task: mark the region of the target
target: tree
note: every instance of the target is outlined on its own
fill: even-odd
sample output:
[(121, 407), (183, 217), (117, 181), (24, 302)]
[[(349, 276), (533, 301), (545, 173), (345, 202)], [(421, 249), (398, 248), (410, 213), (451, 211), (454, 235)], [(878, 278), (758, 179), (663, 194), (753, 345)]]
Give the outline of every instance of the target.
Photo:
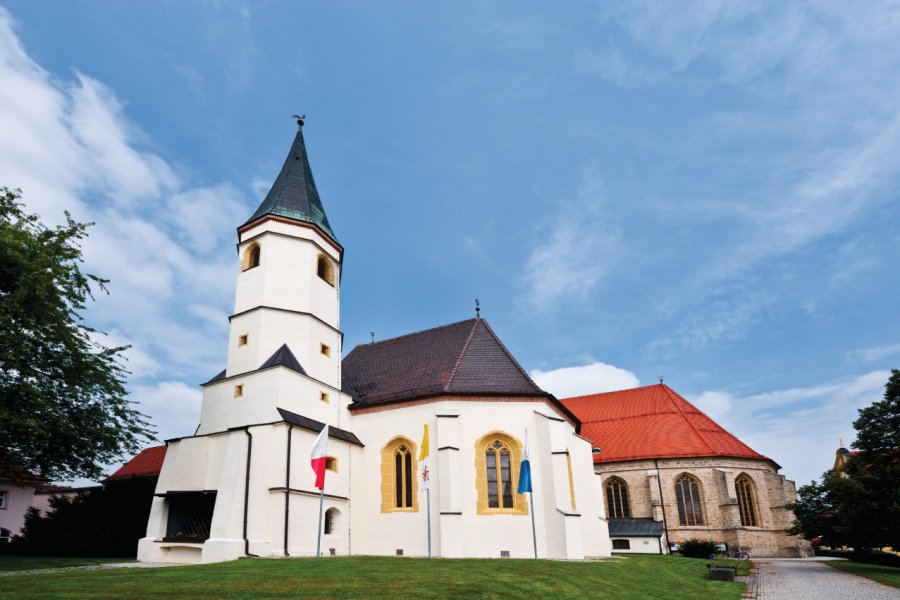
[(858, 550), (888, 546), (900, 548), (900, 370), (893, 369), (885, 387), (884, 399), (858, 411), (859, 417), (854, 423), (858, 439), (851, 445), (855, 450), (841, 471), (828, 471), (823, 475), (821, 484), (813, 483), (798, 489), (798, 501), (793, 506), (795, 520), (789, 533), (803, 535), (809, 539), (820, 536), (825, 545), (851, 546)]
[(85, 324), (81, 315), (88, 300), (93, 300), (92, 287), (106, 292), (106, 279), (81, 272), (82, 254), (79, 242), (86, 237), (89, 224), (75, 222), (66, 211), (66, 224), (51, 229), (40, 223), (38, 216), (24, 213), (20, 192), (0, 187), (0, 465), (8, 472), (32, 471), (51, 479), (79, 477), (96, 478), (102, 474), (102, 466), (127, 453), (135, 453), (153, 434), (144, 416), (127, 399), (124, 382), (127, 373), (122, 365), (124, 347), (107, 347), (91, 339), (99, 333)]
[(900, 370), (893, 369), (885, 386), (884, 399), (858, 411), (861, 416), (853, 423), (858, 435), (851, 447), (856, 450), (844, 469), (849, 478), (857, 484), (857, 491), (847, 500), (854, 504), (845, 508), (849, 515), (856, 515), (850, 524), (864, 533), (870, 547), (890, 546), (900, 548)]

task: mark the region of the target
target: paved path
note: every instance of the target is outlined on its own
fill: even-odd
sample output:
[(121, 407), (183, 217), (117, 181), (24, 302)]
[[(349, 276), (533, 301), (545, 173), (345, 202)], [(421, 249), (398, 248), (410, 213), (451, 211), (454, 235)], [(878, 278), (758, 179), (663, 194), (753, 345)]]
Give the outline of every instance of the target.
[(174, 563), (154, 563), (132, 562), (126, 562), (124, 563), (108, 563), (89, 565), (84, 565), (69, 567), (64, 567), (10, 571), (0, 571), (0, 577), (10, 576), (53, 573), (77, 570), (99, 570), (129, 568), (154, 568), (174, 566), (185, 566), (184, 564)]
[(807, 559), (787, 559), (771, 560), (755, 560), (759, 572), (756, 583), (757, 600), (900, 600), (900, 590), (829, 566), (822, 561)]

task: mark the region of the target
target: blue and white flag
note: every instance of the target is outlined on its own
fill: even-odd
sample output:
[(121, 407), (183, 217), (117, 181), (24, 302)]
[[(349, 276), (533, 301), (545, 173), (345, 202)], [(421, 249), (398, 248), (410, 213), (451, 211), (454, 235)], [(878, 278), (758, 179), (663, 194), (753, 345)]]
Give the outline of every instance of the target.
[(520, 464), (517, 494), (532, 493), (532, 484), (528, 445), (528, 433), (526, 429), (525, 436), (525, 446), (522, 460)]

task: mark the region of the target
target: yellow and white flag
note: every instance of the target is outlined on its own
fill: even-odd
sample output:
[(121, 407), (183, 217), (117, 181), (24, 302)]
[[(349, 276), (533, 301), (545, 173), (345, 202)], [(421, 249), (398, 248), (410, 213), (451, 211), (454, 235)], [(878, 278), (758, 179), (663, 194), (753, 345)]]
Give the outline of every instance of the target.
[(423, 490), (428, 490), (430, 487), (431, 472), (429, 466), (429, 438), (428, 425), (424, 424), (424, 435), (422, 441), (418, 458), (419, 463), (420, 475)]

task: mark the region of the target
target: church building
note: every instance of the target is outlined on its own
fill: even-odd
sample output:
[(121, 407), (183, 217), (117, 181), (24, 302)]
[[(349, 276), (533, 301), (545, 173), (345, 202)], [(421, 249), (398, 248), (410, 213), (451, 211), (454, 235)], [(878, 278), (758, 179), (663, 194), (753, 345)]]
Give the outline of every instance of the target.
[(778, 473), (780, 466), (773, 460), (758, 453), (732, 435), (665, 384), (661, 384), (565, 399), (562, 403), (582, 421), (582, 433), (593, 441), (595, 470), (603, 476), (603, 490), (613, 552), (664, 552), (671, 546), (692, 538), (709, 540), (725, 545), (730, 552), (746, 552), (752, 557), (801, 557), (813, 555), (810, 543), (800, 537), (786, 535), (794, 516), (788, 505), (797, 499), (795, 483)]
[[(315, 554), (319, 528), (319, 495), (309, 461), (310, 446), (327, 423), (329, 431), (321, 552), (326, 555), (428, 555), (428, 513), (431, 509), (431, 554), (440, 557), (533, 557), (567, 559), (609, 556), (611, 548), (603, 509), (601, 476), (595, 472), (590, 441), (578, 434), (582, 423), (569, 408), (536, 385), (482, 317), (356, 347), (341, 361), (340, 297), (343, 248), (328, 221), (311, 172), (301, 125), (279, 175), (257, 210), (238, 229), (235, 307), (230, 318), (226, 368), (204, 385), (199, 427), (193, 435), (168, 441), (145, 538), (139, 541), (138, 560), (153, 562), (216, 562), (247, 556), (302, 556)], [(418, 474), (424, 424), (430, 428), (430, 507)], [(532, 501), (516, 491), (527, 440), (534, 491)]]

